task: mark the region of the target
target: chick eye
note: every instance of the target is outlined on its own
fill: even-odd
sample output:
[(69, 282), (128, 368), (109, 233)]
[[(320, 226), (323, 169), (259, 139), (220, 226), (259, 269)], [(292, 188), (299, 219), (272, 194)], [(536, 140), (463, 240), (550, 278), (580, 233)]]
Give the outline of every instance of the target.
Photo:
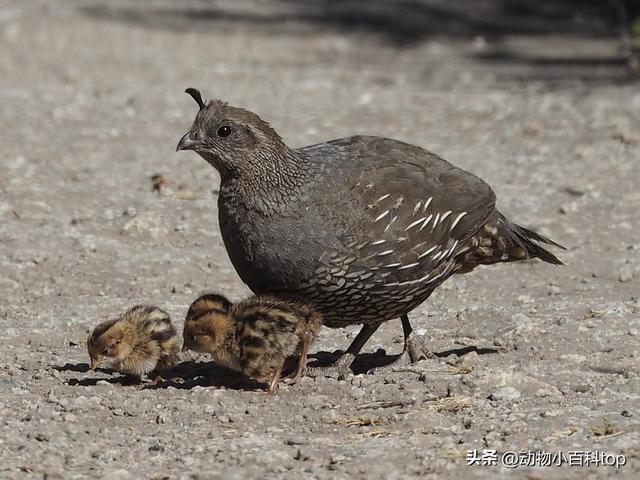
[(232, 132), (232, 131), (231, 127), (227, 125), (222, 125), (224, 126), (219, 127), (217, 131), (217, 135), (222, 138), (228, 137)]
[(108, 355), (109, 353), (109, 348), (105, 348), (101, 353), (103, 355)]

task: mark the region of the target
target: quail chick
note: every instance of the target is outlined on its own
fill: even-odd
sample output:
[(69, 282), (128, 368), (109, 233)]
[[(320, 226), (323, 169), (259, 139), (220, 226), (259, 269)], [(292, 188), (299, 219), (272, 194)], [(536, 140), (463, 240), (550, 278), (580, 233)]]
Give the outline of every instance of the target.
[(239, 363), (240, 353), (236, 337), (236, 325), (231, 313), (232, 304), (226, 297), (216, 294), (205, 294), (192, 303), (187, 314), (183, 334), (183, 351), (190, 350), (197, 352), (210, 354), (215, 362), (220, 365), (238, 371), (242, 370)]
[(94, 370), (103, 363), (107, 363), (120, 372), (141, 379), (142, 376), (154, 371), (158, 372), (171, 366), (177, 361), (178, 353), (177, 334), (168, 314), (155, 306), (139, 305), (128, 310), (118, 318), (101, 323), (92, 331), (87, 340), (87, 347), (91, 362), (91, 369)]
[[(308, 350), (322, 325), (322, 318), (316, 310), (306, 303), (283, 300), (267, 296), (257, 296), (229, 306), (225, 298), (217, 295), (209, 295), (199, 298), (191, 307), (185, 323), (184, 349), (210, 353), (216, 362), (229, 368), (239, 371), (261, 382), (269, 383), (268, 392), (273, 394), (277, 389), (278, 383), (287, 360), (297, 357), (297, 365), (293, 375), (293, 383), (299, 379), (306, 364)], [(212, 307), (206, 312), (201, 307), (205, 305)]]
[(298, 357), (298, 363), (293, 375), (292, 383), (299, 379), (306, 365), (308, 349), (322, 326), (322, 317), (310, 304), (279, 299), (267, 296), (256, 296), (234, 305), (231, 312), (236, 321), (236, 334), (240, 352), (240, 365), (244, 373), (262, 382), (269, 382), (269, 393), (274, 393), (277, 389), (279, 380), (287, 359)]

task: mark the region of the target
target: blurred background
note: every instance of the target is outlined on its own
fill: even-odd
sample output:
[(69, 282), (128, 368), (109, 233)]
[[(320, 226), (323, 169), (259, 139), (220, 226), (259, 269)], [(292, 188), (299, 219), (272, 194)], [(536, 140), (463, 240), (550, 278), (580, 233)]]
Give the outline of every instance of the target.
[[(640, 2), (633, 0), (463, 0), (453, 2), (442, 0), (270, 0), (130, 1), (117, 0), (83, 6), (84, 13), (154, 28), (163, 28), (177, 31), (222, 28), (229, 32), (252, 29), (277, 35), (366, 34), (373, 40), (398, 48), (413, 48), (423, 43), (436, 40), (461, 47), (471, 39), (472, 44), (462, 50), (468, 57), (497, 66), (502, 63), (515, 68), (508, 72), (515, 76), (530, 73), (536, 78), (549, 79), (568, 75), (572, 77), (620, 79), (620, 71), (603, 72), (605, 66), (614, 67), (626, 64), (633, 73), (638, 73), (638, 37), (640, 33)], [(594, 48), (593, 41), (613, 40), (616, 44), (612, 49)]]
[[(1, 478), (69, 478), (92, 471), (96, 478), (219, 478), (226, 467), (240, 473), (228, 478), (281, 478), (283, 470), (298, 479), (312, 472), (321, 478), (433, 478), (464, 469), (454, 478), (492, 478), (496, 471), (466, 467), (464, 448), (577, 450), (598, 449), (627, 453), (631, 462), (640, 440), (638, 362), (640, 250), (640, 177), (639, 0), (0, 0), (0, 382), (0, 442), (8, 453), (0, 466)], [(87, 329), (137, 303), (158, 304), (170, 313), (180, 328), (188, 305), (203, 291), (221, 291), (235, 300), (248, 293), (227, 258), (217, 224), (218, 173), (193, 153), (174, 150), (193, 120), (198, 106), (183, 91), (188, 87), (252, 110), (271, 123), (292, 148), (356, 134), (381, 135), (417, 144), (482, 177), (496, 190), (499, 210), (518, 223), (537, 230), (569, 248), (560, 254), (567, 267), (513, 264), (484, 268), (448, 281), (411, 315), (414, 326), (433, 336), (433, 350), (443, 352), (462, 346), (516, 345), (503, 354), (445, 354), (450, 365), (464, 365), (469, 374), (397, 373), (390, 377), (373, 375), (344, 382), (306, 379), (271, 402), (254, 392), (210, 388), (142, 390), (112, 387), (111, 376), (89, 377), (85, 344)], [(364, 401), (456, 397), (462, 391), (471, 406), (448, 412), (426, 408), (395, 410), (382, 422), (355, 423), (328, 415), (363, 415), (355, 406)], [(372, 339), (363, 353), (400, 351), (402, 338), (398, 322), (387, 322)], [(313, 351), (346, 349), (357, 328), (322, 331)], [(486, 400), (498, 386), (512, 386), (522, 401), (513, 407)], [(571, 469), (574, 478), (602, 478), (604, 470)]]
[[(570, 284), (593, 276), (594, 257), (608, 273), (586, 283), (631, 279), (638, 268), (632, 230), (638, 225), (637, 194), (640, 106), (638, 83), (639, 2), (630, 0), (367, 0), (184, 0), (5, 0), (0, 2), (0, 249), (3, 271), (0, 281), (17, 298), (30, 297), (29, 280), (59, 294), (32, 298), (71, 321), (82, 321), (83, 315), (69, 315), (66, 295), (87, 299), (88, 313), (119, 308), (138, 298), (164, 303), (168, 293), (177, 311), (193, 294), (222, 283), (236, 296), (247, 292), (228, 261), (216, 222), (217, 173), (193, 154), (175, 153), (175, 145), (194, 119), (197, 105), (183, 92), (186, 87), (198, 87), (205, 97), (216, 97), (255, 111), (274, 126), (292, 148), (354, 134), (384, 135), (420, 145), (481, 176), (496, 190), (499, 208), (510, 217), (573, 248), (567, 254), (571, 268), (559, 271)], [(8, 302), (4, 308), (27, 317), (27, 312)], [(482, 284), (482, 275), (458, 281)], [(59, 320), (46, 315), (43, 320), (54, 325)], [(531, 279), (522, 279), (522, 288), (530, 288)], [(104, 304), (93, 302), (99, 292)]]

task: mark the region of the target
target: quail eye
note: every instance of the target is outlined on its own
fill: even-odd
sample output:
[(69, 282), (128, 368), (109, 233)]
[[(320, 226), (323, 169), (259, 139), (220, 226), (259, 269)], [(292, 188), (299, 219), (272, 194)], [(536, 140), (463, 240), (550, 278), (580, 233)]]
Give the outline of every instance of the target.
[(217, 135), (222, 138), (228, 137), (231, 133), (232, 131), (231, 127), (227, 125), (222, 125), (224, 126), (219, 127), (217, 131)]
[(109, 354), (109, 350), (110, 349), (106, 348), (101, 352), (101, 354), (106, 356), (107, 355)]

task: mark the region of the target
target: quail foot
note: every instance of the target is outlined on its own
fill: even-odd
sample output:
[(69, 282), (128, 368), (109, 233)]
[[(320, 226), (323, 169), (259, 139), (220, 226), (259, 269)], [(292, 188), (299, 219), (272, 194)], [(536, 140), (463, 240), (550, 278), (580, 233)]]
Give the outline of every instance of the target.
[(401, 317), (405, 335), (403, 360), (413, 360), (429, 352), (411, 330), (408, 315), (451, 275), (469, 272), (481, 265), (537, 259), (558, 265), (563, 263), (543, 245), (561, 246), (549, 239), (511, 222), (496, 209), (494, 192), (483, 180), (420, 147), (392, 139), (370, 136), (353, 136), (295, 149), (288, 147), (272, 127), (253, 112), (216, 100), (205, 102), (198, 91), (191, 88), (187, 90), (200, 108), (189, 131), (179, 141), (177, 150), (193, 150), (219, 171), (221, 179), (218, 207), (220, 229), (227, 252), (240, 278), (257, 294), (270, 294), (312, 302), (322, 315), (324, 324), (332, 329), (362, 323), (360, 333), (330, 371), (339, 377), (347, 372), (354, 357), (383, 322)]

